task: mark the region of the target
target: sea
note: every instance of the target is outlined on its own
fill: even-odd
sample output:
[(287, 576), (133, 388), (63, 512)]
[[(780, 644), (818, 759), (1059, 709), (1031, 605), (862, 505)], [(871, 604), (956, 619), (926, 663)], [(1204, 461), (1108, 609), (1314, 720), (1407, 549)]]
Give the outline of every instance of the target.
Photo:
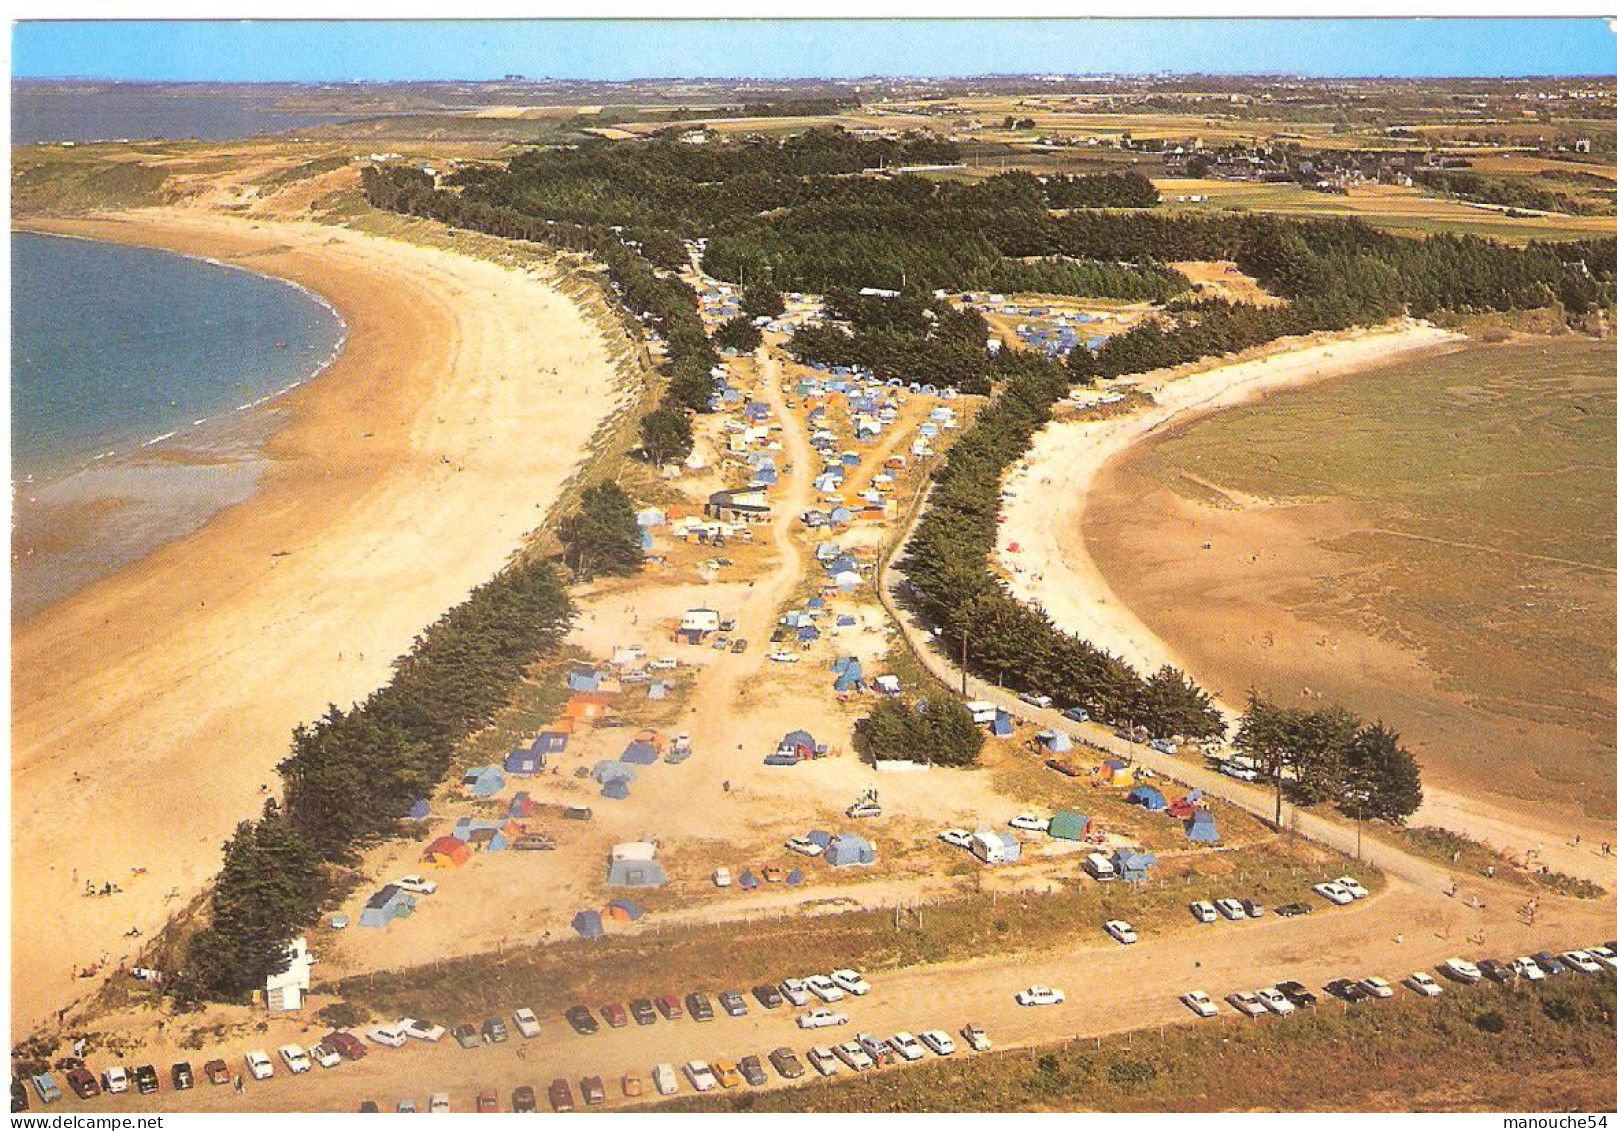
[(261, 445), (280, 421), (274, 398), (317, 375), (337, 356), (347, 329), (325, 301), (295, 285), (203, 259), (82, 239), (17, 233), (12, 234), (12, 472), (14, 497), (12, 614), (22, 618), (203, 524), (216, 510), (248, 498), (266, 466)]
[(79, 143), (114, 140), (181, 139), (212, 141), (239, 139), (265, 133), (277, 133), (351, 119), (353, 115), (288, 112), (277, 108), (283, 93), (212, 89), (188, 91), (182, 87), (96, 83), (87, 91), (82, 83), (16, 82), (12, 83), (12, 144)]

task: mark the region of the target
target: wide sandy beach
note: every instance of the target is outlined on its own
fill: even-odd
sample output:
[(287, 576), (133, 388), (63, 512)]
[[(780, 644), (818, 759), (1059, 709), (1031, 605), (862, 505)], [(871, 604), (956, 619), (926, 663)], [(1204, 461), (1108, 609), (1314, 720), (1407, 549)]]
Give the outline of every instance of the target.
[[(258, 813), (295, 726), (374, 690), (420, 630), (498, 570), (541, 520), (619, 399), (608, 345), (580, 308), (538, 276), (471, 257), (324, 226), (156, 209), (97, 219), (32, 221), (29, 227), (209, 256), (301, 284), (332, 302), (349, 325), (347, 345), (331, 369), (283, 400), (292, 420), (267, 443), (270, 466), (251, 500), (216, 515), (201, 529), (13, 627), (13, 1037), (21, 1036), (100, 980), (73, 978), (84, 967), (129, 956), (217, 870), (220, 845), (238, 821)], [(118, 895), (85, 897), (85, 884), (117, 884)]]

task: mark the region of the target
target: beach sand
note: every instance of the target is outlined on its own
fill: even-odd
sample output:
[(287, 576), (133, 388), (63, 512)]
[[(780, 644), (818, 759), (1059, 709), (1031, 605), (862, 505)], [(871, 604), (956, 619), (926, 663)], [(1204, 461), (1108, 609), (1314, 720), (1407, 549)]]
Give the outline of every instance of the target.
[[(131, 956), (218, 869), (220, 845), (240, 820), (257, 815), (296, 725), (376, 689), (420, 630), (495, 572), (543, 518), (601, 422), (614, 412), (616, 372), (605, 341), (578, 306), (535, 275), (470, 257), (318, 225), (156, 209), (97, 219), (30, 222), (30, 227), (214, 257), (301, 284), (331, 301), (349, 324), (347, 346), (329, 371), (279, 402), (292, 419), (265, 447), (269, 464), (252, 499), (217, 514), (200, 529), (13, 627), (13, 1036), (20, 1037), (98, 980), (73, 980), (78, 968)], [(85, 883), (118, 885), (118, 895), (83, 897)]]

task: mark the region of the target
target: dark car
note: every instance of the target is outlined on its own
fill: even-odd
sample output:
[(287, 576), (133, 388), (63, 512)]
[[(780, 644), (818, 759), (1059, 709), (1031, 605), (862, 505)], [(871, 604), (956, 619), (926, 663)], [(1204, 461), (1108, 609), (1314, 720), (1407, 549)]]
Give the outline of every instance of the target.
[(761, 1086), (767, 1082), (767, 1075), (762, 1066), (760, 1057), (750, 1055), (741, 1059), (737, 1065), (738, 1070), (748, 1085), (754, 1087)]
[(1516, 971), (1509, 964), (1493, 959), (1484, 959), (1477, 964), (1480, 971), (1485, 977), (1501, 985), (1507, 985), (1515, 982), (1518, 976)]
[(467, 1022), (454, 1027), (451, 1031), (452, 1037), (461, 1048), (470, 1049), (479, 1047), (480, 1041), (478, 1030)]
[(768, 984), (760, 984), (752, 988), (752, 994), (762, 1007), (769, 1009), (774, 1009), (784, 1004), (784, 999), (776, 986)]
[(557, 1078), (550, 1083), (548, 1090), (548, 1100), (554, 1111), (560, 1113), (574, 1111), (574, 1102), (571, 1087), (565, 1079)]
[(20, 1079), (14, 1078), (11, 1087), (11, 1111), (15, 1113), (29, 1110), (29, 1100), (26, 1086)]
[(588, 1007), (581, 1005), (574, 1005), (565, 1011), (564, 1018), (575, 1031), (581, 1035), (593, 1035), (598, 1031), (599, 1025)]
[(617, 1028), (626, 1026), (629, 1021), (629, 1014), (621, 1003), (608, 1003), (599, 1007), (600, 1014), (610, 1027)]
[(1289, 1001), (1299, 1009), (1307, 1009), (1316, 1008), (1318, 999), (1316, 995), (1306, 989), (1300, 982), (1292, 981), (1278, 983), (1275, 988)]
[(1539, 966), (1546, 976), (1556, 976), (1567, 972), (1567, 966), (1559, 958), (1547, 951), (1540, 951), (1532, 956), (1535, 962)]
[(728, 989), (718, 993), (718, 1000), (720, 1005), (729, 1016), (736, 1017), (745, 1016), (748, 1012), (748, 1008), (742, 994), (738, 990)]
[(364, 1044), (352, 1034), (341, 1030), (336, 1030), (323, 1037), (321, 1043), (338, 1052), (344, 1059), (357, 1061), (364, 1058), (368, 1053)]
[[(530, 1085), (522, 1085), (515, 1088), (512, 1093), (512, 1111), (516, 1113), (534, 1113), (537, 1109), (537, 1103), (535, 1089)], [(570, 1111), (570, 1091), (568, 1097)], [(552, 1094), (554, 1094), (554, 1085), (552, 1085)]]
[(366, 1100), (361, 1102), (358, 1109), (358, 1113), (379, 1113), (379, 1105), (373, 1100)]
[(509, 1038), (509, 1033), (501, 1017), (489, 1017), (482, 1024), (482, 1039), (491, 1044), (505, 1043)]
[(133, 1074), (136, 1087), (140, 1094), (150, 1094), (159, 1091), (159, 1079), (155, 1067), (150, 1064), (137, 1066)]
[(692, 992), (685, 998), (685, 1005), (693, 1021), (702, 1022), (712, 1021), (714, 1014), (711, 1004), (706, 995), (700, 992)]
[(651, 999), (643, 997), (631, 1000), (628, 1007), (631, 1015), (637, 1024), (644, 1026), (654, 1024), (657, 1019), (657, 1013)]
[(582, 1078), (580, 1082), (580, 1091), (585, 1104), (591, 1106), (603, 1104), (606, 1098), (603, 1078), (597, 1075)]
[[(480, 1091), (476, 1099), (476, 1112), (481, 1113), (498, 1113), (497, 1093), (492, 1089), (485, 1089)], [(532, 1095), (531, 1086), (528, 1090), (531, 1103)]]
[(1352, 1003), (1366, 1000), (1371, 995), (1360, 985), (1351, 979), (1341, 978), (1328, 983), (1324, 987), (1326, 991), (1346, 1002)]
[(731, 646), (731, 652), (737, 654), (746, 652), (748, 648), (748, 640), (745, 638), (737, 638)]
[(187, 1062), (176, 1062), (171, 1067), (171, 1084), (177, 1090), (188, 1090), (194, 1087), (194, 1077), (191, 1065)]
[[(216, 1058), (207, 1062), (203, 1068), (204, 1075), (213, 1086), (220, 1086), (230, 1084), (231, 1077), (227, 1064), (221, 1059)], [(328, 1036), (326, 1044), (330, 1040)]]
[(1313, 906), (1305, 902), (1299, 901), (1282, 905), (1274, 908), (1274, 914), (1283, 917), (1295, 917), (1310, 914)]
[(655, 999), (655, 1005), (664, 1018), (670, 1021), (680, 1019), (685, 1015), (678, 999), (672, 995), (661, 995)]
[(81, 1065), (66, 1071), (66, 1081), (75, 1094), (81, 1099), (88, 1099), (99, 1095), (101, 1090), (94, 1074)]
[(805, 1074), (805, 1068), (795, 1053), (791, 1048), (782, 1046), (769, 1053), (769, 1059), (771, 1064), (782, 1078), (788, 1080), (798, 1079)]

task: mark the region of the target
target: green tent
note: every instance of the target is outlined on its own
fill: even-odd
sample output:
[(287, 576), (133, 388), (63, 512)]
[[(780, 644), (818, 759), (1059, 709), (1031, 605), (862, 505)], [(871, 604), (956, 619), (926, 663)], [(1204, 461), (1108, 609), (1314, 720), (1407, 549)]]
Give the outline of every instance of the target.
[(1055, 838), (1073, 841), (1082, 841), (1090, 823), (1090, 817), (1072, 810), (1058, 811), (1052, 818), (1048, 830), (1048, 835)]

